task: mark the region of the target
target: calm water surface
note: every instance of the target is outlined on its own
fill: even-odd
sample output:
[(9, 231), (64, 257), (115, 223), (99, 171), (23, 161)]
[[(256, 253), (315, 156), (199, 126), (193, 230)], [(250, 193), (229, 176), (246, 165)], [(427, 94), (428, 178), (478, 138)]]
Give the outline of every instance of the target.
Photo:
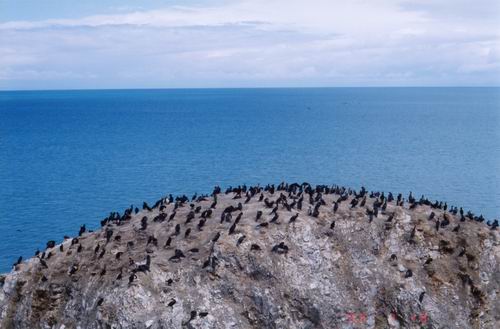
[(470, 209), (491, 219), (500, 217), (500, 88), (340, 88), (336, 89), (268, 89), (152, 90), (11, 92), (0, 92), (0, 272), (8, 271), (19, 255), (30, 256), (49, 239), (60, 241), (64, 235), (75, 235), (81, 223), (94, 228), (110, 211), (122, 210), (131, 204), (141, 204), (143, 200), (152, 202), (168, 193), (210, 192), (213, 185), (278, 183), (283, 180), (303, 182), (337, 184), (354, 187), (365, 185), (368, 189), (421, 194)]

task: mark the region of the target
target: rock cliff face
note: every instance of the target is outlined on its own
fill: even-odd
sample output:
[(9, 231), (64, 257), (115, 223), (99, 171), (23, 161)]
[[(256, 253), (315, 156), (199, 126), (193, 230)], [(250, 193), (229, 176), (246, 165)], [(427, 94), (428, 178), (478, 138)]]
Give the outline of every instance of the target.
[(500, 328), (500, 247), (498, 230), (479, 222), (425, 201), (401, 204), (384, 196), (328, 187), (309, 188), (305, 185), (283, 185), (276, 188), (238, 190), (217, 194), (217, 205), (212, 195), (190, 200), (169, 201), (167, 197), (150, 209), (147, 205), (137, 213), (131, 209), (123, 215), (113, 215), (103, 222), (103, 228), (94, 232), (83, 232), (75, 239), (68, 238), (27, 261), (16, 265), (14, 270), (0, 279), (0, 328), (347, 328)]

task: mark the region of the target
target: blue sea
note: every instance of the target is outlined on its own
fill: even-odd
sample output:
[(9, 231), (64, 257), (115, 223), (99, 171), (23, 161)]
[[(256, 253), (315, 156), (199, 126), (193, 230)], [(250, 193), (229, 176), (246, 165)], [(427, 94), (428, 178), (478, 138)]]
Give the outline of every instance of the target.
[(0, 92), (0, 272), (8, 271), (19, 256), (30, 257), (50, 239), (61, 241), (64, 235), (76, 235), (81, 223), (95, 228), (108, 213), (147, 201), (152, 202), (169, 193), (175, 194), (201, 192), (209, 193), (214, 185), (262, 184), (289, 181), (335, 184), (358, 188), (363, 185), (370, 189), (423, 195), (469, 209), (490, 219), (500, 217), (500, 88), (307, 88), (303, 89), (207, 89), (161, 90), (51, 91)]

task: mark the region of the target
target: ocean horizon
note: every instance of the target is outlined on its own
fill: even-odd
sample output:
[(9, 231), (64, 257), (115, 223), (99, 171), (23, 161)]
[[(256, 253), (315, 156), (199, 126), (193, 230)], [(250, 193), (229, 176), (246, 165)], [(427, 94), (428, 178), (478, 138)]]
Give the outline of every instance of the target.
[(0, 243), (0, 272), (8, 272), (19, 256), (30, 257), (49, 240), (62, 241), (64, 235), (75, 236), (82, 223), (93, 229), (112, 211), (122, 211), (131, 205), (141, 206), (143, 201), (152, 202), (168, 194), (210, 193), (214, 185), (227, 186), (307, 181), (312, 184), (334, 184), (358, 189), (363, 185), (369, 190), (408, 194), (446, 202), (484, 216), (489, 221), (500, 217), (500, 87), (309, 87), (305, 88), (210, 88), (0, 91), (0, 212), (0, 228), (4, 233)]

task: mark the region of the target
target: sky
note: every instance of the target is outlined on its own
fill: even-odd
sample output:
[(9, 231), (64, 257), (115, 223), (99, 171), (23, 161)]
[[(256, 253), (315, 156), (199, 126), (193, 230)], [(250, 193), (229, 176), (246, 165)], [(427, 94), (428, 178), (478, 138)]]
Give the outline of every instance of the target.
[(141, 0), (0, 0), (0, 90), (39, 89), (163, 88), (238, 87), (396, 86), (500, 86), (500, 0), (217, 0)]

